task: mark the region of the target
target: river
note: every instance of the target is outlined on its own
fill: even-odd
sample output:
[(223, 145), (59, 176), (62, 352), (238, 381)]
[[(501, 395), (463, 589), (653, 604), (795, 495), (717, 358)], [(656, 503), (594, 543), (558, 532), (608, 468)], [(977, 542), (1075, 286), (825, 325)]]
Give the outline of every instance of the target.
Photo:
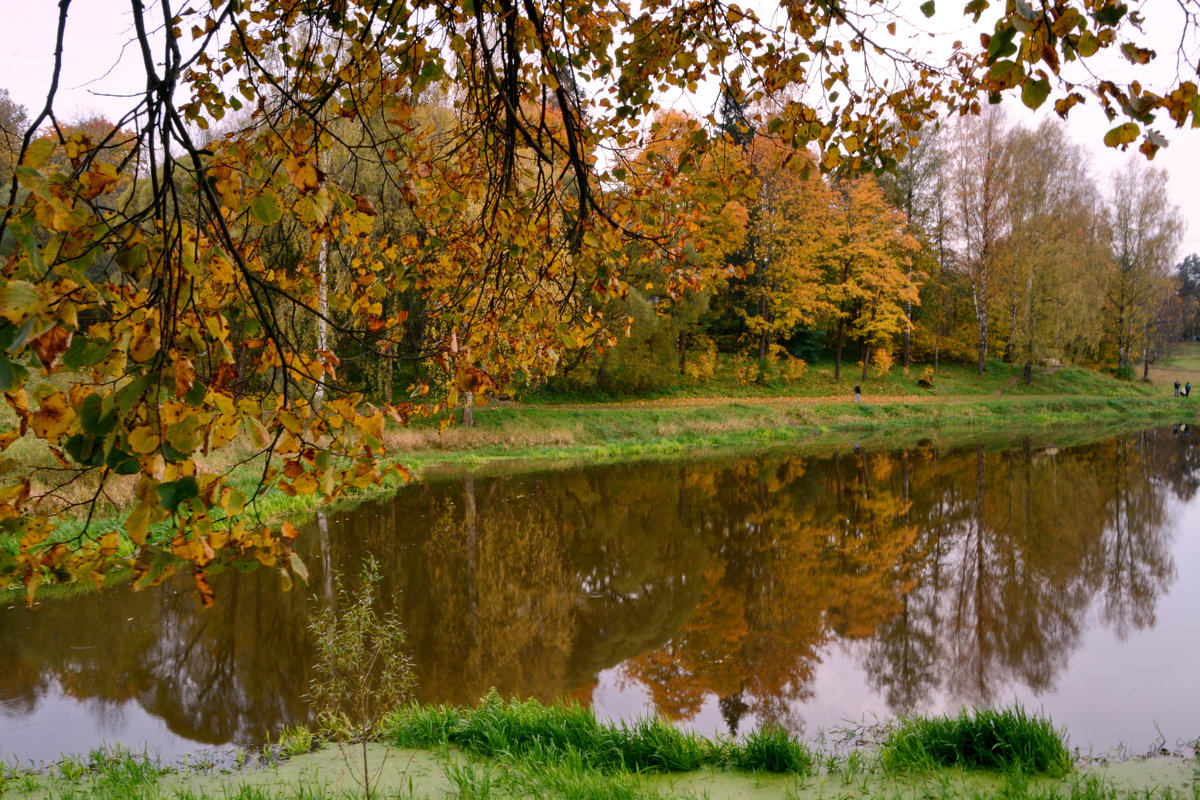
[(1030, 439), (955, 448), (925, 444), (901, 450), (846, 448), (815, 457), (780, 453), (555, 470), (507, 476), (433, 480), (405, 488), (393, 498), (315, 517), (296, 541), (312, 576), (308, 586), (286, 591), (273, 570), (218, 575), (216, 609), (202, 610), (187, 577), (138, 593), (124, 587), (0, 609), (0, 760), (29, 763), (115, 741), (174, 759), (197, 748), (260, 744), (281, 726), (310, 718), (303, 695), (313, 675), (308, 619), (335, 596), (335, 573), (352, 578), (369, 553), (383, 565), (382, 594), (407, 625), (421, 702), (471, 703), (494, 686), (501, 694), (578, 700), (609, 720), (659, 712), (702, 734), (738, 734), (770, 718), (811, 739), (830, 741), (855, 726), (910, 712), (954, 711), (964, 705), (1021, 703), (1049, 714), (1083, 752), (1180, 744), (1200, 736), (1200, 440), (1170, 428), (1124, 434), (1076, 447)]

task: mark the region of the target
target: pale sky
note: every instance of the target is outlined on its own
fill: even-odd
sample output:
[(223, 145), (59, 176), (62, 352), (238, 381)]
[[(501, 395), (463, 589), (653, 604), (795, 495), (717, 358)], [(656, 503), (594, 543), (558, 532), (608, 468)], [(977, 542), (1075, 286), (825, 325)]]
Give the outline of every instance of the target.
[[(136, 93), (142, 87), (140, 55), (133, 47), (122, 48), (133, 38), (127, 0), (73, 0), (66, 34), (64, 68), (56, 107), (61, 119), (72, 119), (96, 113), (115, 119), (133, 104), (129, 98), (109, 95)], [(53, 59), (57, 4), (51, 0), (0, 0), (0, 85), (32, 114), (43, 105)], [(1168, 171), (1170, 197), (1181, 210), (1188, 225), (1177, 261), (1190, 252), (1200, 253), (1200, 129), (1177, 130), (1160, 125), (1172, 144), (1158, 154), (1152, 165)], [(1075, 109), (1067, 123), (1069, 134), (1092, 153), (1092, 163), (1087, 165), (1102, 188), (1108, 187), (1111, 174), (1132, 159), (1143, 159), (1133, 148), (1124, 153), (1103, 147), (1102, 134), (1111, 126), (1093, 103)], [(1181, 41), (1175, 0), (1146, 0), (1140, 5), (1148, 20), (1146, 42), (1161, 54), (1154, 69), (1136, 73), (1149, 88), (1154, 88), (1153, 74), (1174, 71), (1174, 51)], [(1049, 102), (1035, 115), (1024, 108), (1015, 94), (1003, 101), (1013, 119), (1032, 125), (1053, 113)], [(957, 25), (957, 11), (943, 5), (938, 15)], [(1200, 52), (1200, 41), (1183, 42), (1193, 53)], [(1134, 71), (1127, 65), (1115, 67), (1125, 76)]]

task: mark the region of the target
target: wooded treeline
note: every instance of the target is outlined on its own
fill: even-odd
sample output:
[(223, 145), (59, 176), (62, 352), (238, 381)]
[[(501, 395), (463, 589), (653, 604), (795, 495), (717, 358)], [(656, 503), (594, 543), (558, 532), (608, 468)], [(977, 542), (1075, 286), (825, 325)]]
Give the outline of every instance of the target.
[(622, 393), (665, 388), (682, 374), (695, 379), (711, 375), (717, 352), (742, 358), (748, 379), (801, 375), (805, 362), (833, 360), (838, 377), (849, 361), (863, 380), (871, 368), (886, 371), (894, 365), (929, 367), (928, 380), (942, 362), (975, 364), (981, 376), (990, 357), (1023, 366), (1028, 381), (1037, 367), (1068, 363), (1104, 369), (1128, 379), (1145, 370), (1175, 342), (1197, 335), (1199, 263), (1195, 255), (1174, 263), (1185, 223), (1167, 195), (1167, 174), (1135, 160), (1106, 184), (1088, 170), (1088, 152), (1070, 139), (1062, 123), (1048, 119), (1034, 129), (1009, 122), (998, 107), (928, 130), (897, 170), (878, 176), (839, 178), (820, 174), (809, 157), (789, 156), (769, 138), (726, 120), (721, 151), (710, 156), (709, 171), (750, 178), (742, 196), (713, 195), (686, 183), (711, 226), (690, 242), (708, 268), (705, 285), (672, 304), (650, 285), (631, 284), (628, 296), (609, 302), (610, 316), (631, 318), (630, 336), (568, 376), (567, 383)]
[[(1175, 341), (1200, 335), (1200, 262), (1195, 254), (1173, 263), (1186, 222), (1168, 199), (1166, 174), (1134, 159), (1105, 186), (1089, 170), (1087, 152), (1053, 119), (1033, 128), (1011, 123), (999, 107), (926, 130), (900, 166), (877, 177), (824, 175), (812, 153), (796, 153), (777, 138), (747, 125), (747, 111), (726, 99), (714, 126), (675, 111), (660, 113), (631, 155), (613, 170), (623, 181), (612, 189), (623, 198), (641, 198), (645, 243), (626, 245), (625, 284), (608, 291), (562, 292), (560, 304), (525, 319), (552, 328), (569, 320), (587, 331), (558, 339), (559, 353), (529, 361), (523, 371), (468, 358), (479, 324), (454, 324), (430, 308), (427, 283), (417, 280), (350, 307), (346, 287), (364, 278), (353, 267), (361, 252), (334, 245), (319, 251), (329, 323), (307, 318), (294, 333), (337, 355), (338, 379), (378, 401), (390, 403), (432, 389), (435, 399), (502, 386), (509, 393), (544, 386), (622, 394), (663, 390), (682, 379), (704, 382), (722, 356), (735, 360), (745, 381), (801, 377), (808, 362), (832, 360), (838, 378), (851, 363), (858, 380), (897, 365), (937, 369), (945, 361), (976, 364), (981, 376), (990, 357), (1023, 366), (1027, 381), (1037, 366), (1073, 363), (1111, 370), (1126, 379), (1147, 368)], [(321, 155), (321, 172), (350, 187), (374, 217), (370, 236), (410, 243), (426, 232), (377, 164), (359, 158), (353, 146), (337, 142)], [(308, 253), (302, 225), (279, 224), (262, 237), (263, 261), (277, 270), (295, 270)], [(118, 163), (131, 135), (96, 117), (62, 128), (107, 151), (103, 163)], [(0, 97), (1, 181), (8, 182), (26, 113), (4, 95)], [(400, 340), (354, 332), (348, 320), (365, 306), (382, 317), (397, 315), (408, 323)], [(453, 129), (455, 116), (447, 95), (433, 95), (415, 113), (430, 125)], [(430, 358), (452, 337), (468, 360), (455, 371)], [(232, 336), (241, 357), (264, 340), (253, 321)], [(369, 125), (343, 126), (342, 142), (370, 139)], [(260, 199), (249, 213), (270, 219), (281, 213)], [(596, 275), (573, 275), (573, 282), (599, 287)]]

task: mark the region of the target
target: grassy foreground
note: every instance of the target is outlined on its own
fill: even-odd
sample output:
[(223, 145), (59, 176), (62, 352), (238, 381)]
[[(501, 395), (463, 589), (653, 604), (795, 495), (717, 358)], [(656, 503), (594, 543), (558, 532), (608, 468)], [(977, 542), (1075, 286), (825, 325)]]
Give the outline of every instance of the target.
[[(656, 719), (618, 725), (599, 723), (590, 710), (575, 706), (543, 706), (535, 702), (504, 702), (492, 694), (476, 709), (409, 706), (390, 716), (365, 754), (376, 798), (561, 798), (565, 800), (745, 798), (812, 800), (849, 797), (876, 800), (974, 798), (984, 800), (1192, 800), (1200, 796), (1200, 763), (1177, 755), (1096, 767), (1075, 767), (1068, 756), (1065, 743), (1049, 721), (1018, 709), (964, 713), (957, 717), (910, 719), (894, 724), (868, 749), (819, 753), (777, 727), (766, 727), (741, 740), (699, 738)], [(94, 752), (83, 758), (65, 758), (42, 773), (0, 768), (0, 795), (15, 798), (173, 800), (304, 800), (363, 797), (361, 747), (331, 745), (314, 749), (310, 733), (294, 728), (269, 752), (266, 767), (213, 770), (168, 770), (145, 757), (117, 749)]]

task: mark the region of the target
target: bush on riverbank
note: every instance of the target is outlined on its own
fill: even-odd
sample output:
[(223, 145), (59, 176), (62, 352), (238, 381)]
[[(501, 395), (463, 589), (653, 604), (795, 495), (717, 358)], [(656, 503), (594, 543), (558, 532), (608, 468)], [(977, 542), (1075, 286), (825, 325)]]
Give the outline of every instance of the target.
[(885, 738), (881, 748), (881, 763), (887, 769), (899, 771), (924, 770), (946, 767), (1003, 771), (1016, 770), (1026, 774), (1042, 774), (1059, 778), (1071, 770), (1072, 760), (1062, 734), (1046, 718), (1028, 714), (1019, 705), (1011, 709), (964, 711), (957, 716), (915, 717), (907, 718)]

